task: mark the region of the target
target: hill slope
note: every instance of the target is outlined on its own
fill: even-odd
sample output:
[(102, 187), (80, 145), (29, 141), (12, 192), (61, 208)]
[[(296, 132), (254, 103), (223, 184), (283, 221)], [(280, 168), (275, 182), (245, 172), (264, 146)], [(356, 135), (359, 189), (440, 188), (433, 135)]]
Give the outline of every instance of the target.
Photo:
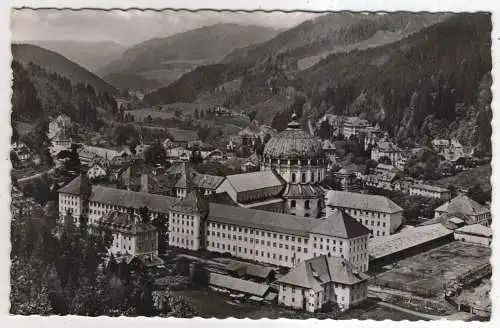
[(95, 91), (100, 92), (107, 92), (111, 94), (115, 94), (118, 91), (112, 86), (94, 74), (77, 64), (69, 60), (63, 56), (57, 53), (34, 45), (26, 44), (12, 44), (11, 48), (12, 50), (13, 59), (22, 64), (25, 65), (32, 63), (50, 72), (58, 74), (72, 81), (74, 84), (79, 83), (88, 84), (92, 86)]
[(461, 14), (450, 18), (443, 22), (429, 27), (400, 41), (392, 44), (361, 51), (353, 51), (347, 54), (334, 54), (299, 75), (298, 79), (292, 83), (306, 91), (311, 102), (309, 114), (316, 116), (327, 111), (352, 115), (362, 114), (371, 120), (379, 122), (402, 142), (414, 142), (424, 143), (437, 136), (457, 136), (464, 144), (489, 148), (489, 138), (491, 110), (490, 106), (491, 66), (491, 16), (484, 14)]
[(279, 31), (265, 27), (255, 26), (246, 26), (235, 24), (219, 24), (189, 31), (164, 38), (155, 38), (138, 44), (126, 50), (121, 58), (111, 63), (99, 71), (100, 76), (105, 76), (111, 73), (116, 73), (132, 75), (140, 75), (145, 78), (159, 80), (164, 86), (193, 68), (199, 66), (218, 62), (222, 57), (237, 48), (243, 47), (269, 39), (276, 35)]
[[(336, 51), (340, 52), (358, 47), (376, 46), (381, 43), (395, 41), (436, 22), (443, 18), (443, 14), (411, 14), (399, 13), (382, 16), (374, 14), (368, 15), (356, 13), (332, 13), (315, 18), (283, 32), (267, 41), (237, 50), (226, 56), (220, 63), (227, 66), (225, 71), (219, 68), (212, 70), (219, 73), (218, 78), (207, 79), (196, 70), (190, 72), (174, 83), (153, 93), (148, 99), (153, 103), (179, 101), (192, 102), (196, 92), (192, 87), (193, 83), (199, 86), (198, 92), (203, 92), (216, 88), (218, 84), (242, 77), (242, 92), (246, 96), (241, 98), (244, 105), (250, 99), (251, 104), (258, 98), (263, 101), (274, 96), (273, 91), (269, 88), (271, 84), (287, 84), (289, 80), (293, 80), (295, 75), (303, 69), (299, 67), (299, 62), (316, 56), (307, 62), (309, 66), (313, 65), (329, 52)], [(377, 37), (381, 32), (397, 34), (397, 37), (385, 38)], [(207, 85), (208, 80), (217, 84)], [(188, 82), (192, 85), (182, 85), (182, 82)], [(182, 90), (190, 90), (183, 95)], [(234, 75), (239, 72), (242, 76)], [(203, 71), (210, 71), (208, 67)]]
[(117, 59), (122, 55), (126, 48), (122, 45), (111, 41), (82, 41), (60, 40), (34, 40), (25, 42), (24, 43), (35, 45), (58, 53), (75, 62), (92, 72), (96, 72), (113, 61)]

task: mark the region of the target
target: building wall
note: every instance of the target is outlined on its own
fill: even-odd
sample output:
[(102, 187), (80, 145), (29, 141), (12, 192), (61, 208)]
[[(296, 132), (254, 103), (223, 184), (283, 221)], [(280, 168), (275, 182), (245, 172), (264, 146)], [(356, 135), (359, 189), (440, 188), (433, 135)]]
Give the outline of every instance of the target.
[(317, 218), (322, 208), (323, 197), (318, 198), (312, 198), (308, 199), (296, 198), (287, 198), (286, 201), (289, 214), (306, 217), (312, 217)]
[(364, 301), (367, 297), (368, 285), (367, 280), (353, 285), (349, 285), (333, 282), (324, 283), (321, 290), (315, 291), (314, 290), (280, 283), (278, 299), (278, 303), (287, 307), (304, 310), (310, 312), (315, 312), (320, 310), (324, 304), (330, 301), (337, 305), (344, 310), (352, 307)]
[(481, 236), (462, 232), (460, 231), (455, 230), (454, 234), (455, 240), (458, 240), (467, 242), (481, 245), (485, 246), (489, 246), (491, 245), (492, 237)]
[[(127, 213), (128, 209), (127, 207), (120, 206), (116, 205), (104, 204), (92, 201), (89, 201), (89, 207), (88, 216), (90, 224), (96, 224), (97, 222), (102, 216), (114, 211), (118, 211), (123, 213)], [(160, 213), (155, 211), (150, 210), (150, 219), (153, 220), (157, 218)], [(168, 220), (169, 213), (162, 213)], [(134, 213), (138, 213), (138, 209), (134, 209)]]
[(372, 235), (373, 237), (390, 235), (395, 232), (397, 228), (401, 225), (403, 220), (402, 211), (395, 213), (386, 213), (378, 211), (373, 211), (355, 208), (346, 208), (329, 205), (326, 211), (327, 216), (331, 215), (332, 211), (336, 209), (344, 211), (366, 227), (372, 231)]
[(334, 256), (344, 258), (352, 264), (357, 269), (362, 272), (368, 271), (369, 265), (368, 243), (369, 235), (362, 236), (355, 238), (349, 239), (327, 236), (316, 234), (311, 234), (312, 243), (313, 257), (321, 255)]
[(184, 248), (192, 250), (198, 250), (204, 246), (203, 240), (201, 240), (201, 228), (201, 219), (199, 214), (184, 214), (181, 212), (171, 211), (169, 218), (169, 244), (172, 246)]
[(426, 189), (418, 188), (414, 186), (411, 186), (409, 191), (411, 196), (412, 195), (417, 196), (421, 196), (431, 198), (446, 200), (450, 200), (450, 192), (448, 191), (442, 191), (442, 192), (431, 190)]
[(72, 214), (75, 224), (77, 224), (80, 222), (78, 220), (81, 214), (85, 214), (85, 210), (86, 206), (81, 196), (77, 195), (70, 194), (64, 193), (59, 193), (58, 197), (59, 201), (59, 215), (60, 219), (64, 218), (64, 217), (68, 211)]
[(229, 253), (233, 256), (260, 262), (287, 267), (293, 267), (298, 263), (312, 257), (312, 252), (308, 236), (303, 236), (281, 233), (265, 230), (249, 228), (229, 224), (219, 223), (208, 219), (206, 231), (206, 246), (207, 250), (220, 253)]

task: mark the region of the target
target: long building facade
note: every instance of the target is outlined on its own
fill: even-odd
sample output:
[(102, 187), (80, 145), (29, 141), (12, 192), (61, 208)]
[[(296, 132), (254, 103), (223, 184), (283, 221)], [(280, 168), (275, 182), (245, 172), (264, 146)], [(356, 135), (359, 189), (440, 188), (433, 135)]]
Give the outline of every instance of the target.
[(139, 214), (141, 208), (147, 207), (152, 220), (162, 214), (168, 221), (169, 241), (171, 246), (194, 250), (204, 249), (220, 253), (227, 253), (240, 258), (286, 267), (293, 267), (299, 263), (319, 255), (336, 256), (343, 258), (361, 271), (368, 271), (368, 262), (367, 245), (370, 231), (347, 213), (340, 211), (331, 211), (326, 218), (318, 219), (215, 203), (209, 203), (208, 198), (193, 190), (186, 198), (178, 199), (173, 197), (122, 190), (91, 185), (87, 178), (82, 175), (59, 190), (59, 206), (61, 215), (71, 214), (77, 224), (80, 215), (88, 216), (90, 225), (98, 225), (103, 217), (113, 212)]

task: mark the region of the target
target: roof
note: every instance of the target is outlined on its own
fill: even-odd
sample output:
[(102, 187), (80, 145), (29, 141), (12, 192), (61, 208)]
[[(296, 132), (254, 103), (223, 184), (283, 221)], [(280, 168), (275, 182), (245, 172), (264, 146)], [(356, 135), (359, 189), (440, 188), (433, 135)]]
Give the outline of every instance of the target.
[(270, 139), (264, 147), (264, 157), (277, 158), (316, 158), (324, 156), (323, 145), (319, 139), (300, 129), (300, 125), (297, 121), (292, 120), (286, 129)]
[(420, 224), (420, 226), (431, 225), (431, 224), (440, 223), (446, 227), (446, 228), (454, 230), (464, 224), (469, 224), (473, 221), (472, 218), (464, 214), (458, 213), (444, 213), (440, 215), (424, 222)]
[(168, 213), (171, 207), (179, 199), (172, 197), (147, 193), (112, 188), (96, 185), (92, 189), (92, 193), (90, 197), (90, 201), (106, 204), (115, 205), (128, 208), (128, 207), (139, 208), (145, 206), (151, 211), (162, 213)]
[(455, 231), (457, 232), (474, 235), (488, 237), (492, 237), (492, 229), (489, 227), (484, 226), (480, 224), (475, 224), (471, 225), (468, 225), (458, 229)]
[(86, 146), (84, 146), (78, 150), (79, 155), (81, 156), (85, 156), (90, 155), (97, 156), (103, 158), (111, 159), (120, 154), (118, 151), (101, 147), (89, 146), (84, 145)]
[(237, 271), (242, 273), (242, 274), (263, 279), (265, 279), (270, 275), (273, 270), (269, 267), (250, 263), (246, 263), (237, 261), (231, 261), (226, 268), (229, 271)]
[(242, 192), (267, 188), (279, 186), (284, 186), (285, 184), (274, 172), (270, 170), (264, 171), (259, 171), (248, 173), (238, 174), (225, 176), (236, 192)]
[(334, 210), (333, 213), (324, 220), (318, 225), (312, 229), (312, 232), (318, 234), (338, 237), (348, 239), (371, 234), (370, 233), (370, 230), (346, 213), (342, 211), (338, 210)]
[(79, 195), (90, 194), (92, 187), (91, 183), (87, 176), (82, 174), (80, 174), (80, 175), (58, 190), (59, 193), (64, 193), (68, 194)]
[(249, 208), (239, 207), (210, 203), (208, 221), (239, 225), (251, 228), (306, 237), (309, 237), (309, 233), (315, 233), (333, 237), (354, 236), (360, 236), (365, 234), (366, 228), (354, 219), (349, 219), (348, 215), (335, 214), (323, 219), (311, 218), (260, 210)]
[(173, 187), (188, 189), (193, 187), (214, 190), (224, 181), (225, 177), (211, 175), (205, 174), (201, 174), (196, 171), (188, 164), (181, 162), (182, 163), (177, 163), (170, 167), (164, 175), (169, 176), (169, 180)]
[(175, 128), (167, 128), (166, 130), (167, 134), (169, 134), (175, 142), (188, 142), (192, 141), (199, 140), (198, 132), (194, 130), (187, 130)]
[(173, 204), (172, 209), (173, 210), (185, 213), (190, 213), (203, 214), (208, 212), (208, 203), (206, 199), (203, 199), (202, 195), (200, 195), (198, 191), (192, 191), (183, 199), (178, 200), (177, 202)]
[(358, 118), (359, 117), (346, 117), (344, 123), (344, 125), (350, 124), (351, 125), (365, 126), (369, 126), (369, 122), (367, 120)]
[(490, 210), (486, 207), (481, 205), (475, 201), (464, 195), (459, 195), (434, 210), (437, 212), (460, 213), (473, 216), (490, 212)]
[(395, 213), (403, 211), (403, 209), (387, 197), (378, 195), (363, 194), (350, 192), (330, 190), (327, 194), (327, 205), (345, 208), (363, 209), (364, 210), (377, 211), (387, 213)]
[(284, 192), (282, 196), (285, 198), (289, 197), (294, 198), (312, 198), (323, 197), (324, 194), (322, 189), (318, 186), (309, 184), (287, 184)]
[(238, 206), (238, 204), (231, 198), (227, 192), (220, 192), (222, 193), (217, 193), (206, 195), (203, 197), (210, 203), (214, 203), (232, 206)]
[(355, 270), (350, 263), (345, 260), (338, 257), (329, 257), (325, 255), (322, 255), (299, 263), (295, 268), (291, 269), (289, 273), (278, 280), (279, 283), (287, 284), (291, 285), (315, 290), (316, 291), (323, 290), (322, 285), (326, 283), (332, 282), (351, 285), (367, 280), (370, 277), (366, 274)]
[(248, 294), (262, 297), (266, 294), (270, 287), (270, 286), (266, 284), (258, 283), (233, 277), (216, 273), (211, 272), (209, 279), (209, 284), (219, 287), (241, 292)]
[(445, 192), (449, 192), (449, 190), (445, 188), (440, 187), (426, 184), (413, 184), (415, 185), (411, 185), (410, 188), (415, 188), (429, 191), (434, 192), (444, 193)]
[(385, 151), (388, 152), (390, 151), (395, 152), (399, 152), (402, 150), (392, 142), (388, 141), (382, 141), (377, 143), (376, 148), (377, 148), (381, 151)]
[(260, 210), (210, 203), (209, 208), (209, 215), (207, 220), (224, 223), (231, 224), (241, 225), (252, 228), (298, 235), (307, 237), (310, 230), (318, 223), (318, 219), (309, 218)]
[(370, 240), (368, 244), (368, 251), (371, 259), (376, 259), (381, 258), (431, 241), (437, 239), (453, 234), (452, 230), (448, 229), (440, 223), (436, 223), (430, 225), (420, 226), (413, 229), (406, 230), (392, 235), (379, 237)]
[(143, 232), (152, 232), (158, 229), (150, 223), (143, 223), (141, 217), (136, 214), (132, 215), (118, 211), (114, 211), (107, 214), (100, 218), (97, 222), (100, 227), (104, 226), (110, 228), (111, 230), (118, 231), (131, 234), (135, 234)]

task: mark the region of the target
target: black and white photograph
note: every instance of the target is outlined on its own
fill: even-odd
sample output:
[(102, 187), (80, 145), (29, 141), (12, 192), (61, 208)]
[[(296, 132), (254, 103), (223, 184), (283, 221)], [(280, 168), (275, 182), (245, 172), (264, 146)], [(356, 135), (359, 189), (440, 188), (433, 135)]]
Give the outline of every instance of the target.
[(492, 164), (492, 12), (347, 12), (193, 10), (12, 8), (10, 16), (11, 79), (10, 142), (10, 315), (117, 317), (379, 320), (435, 321), (439, 320), (490, 321), (492, 313)]

